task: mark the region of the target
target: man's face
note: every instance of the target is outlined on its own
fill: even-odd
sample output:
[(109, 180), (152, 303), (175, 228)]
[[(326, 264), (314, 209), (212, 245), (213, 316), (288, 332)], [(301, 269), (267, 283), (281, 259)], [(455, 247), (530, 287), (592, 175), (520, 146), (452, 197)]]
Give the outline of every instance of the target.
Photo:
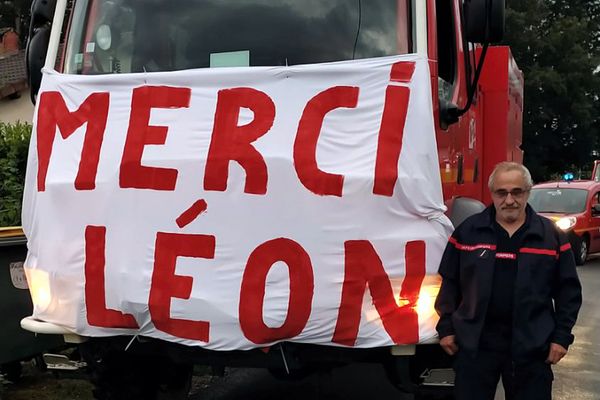
[(529, 189), (521, 172), (517, 170), (498, 172), (495, 178), (495, 182), (491, 192), (496, 213), (496, 217), (499, 222), (510, 223), (514, 223), (525, 216), (525, 209), (529, 195)]

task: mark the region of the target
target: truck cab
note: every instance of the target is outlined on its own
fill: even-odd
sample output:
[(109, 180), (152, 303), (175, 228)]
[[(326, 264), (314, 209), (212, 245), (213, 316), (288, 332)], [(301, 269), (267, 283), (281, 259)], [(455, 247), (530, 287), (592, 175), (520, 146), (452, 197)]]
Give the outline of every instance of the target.
[[(490, 46), (491, 42), (500, 40), (503, 32), (504, 0), (377, 0), (362, 2), (312, 0), (308, 2), (254, 0), (200, 1), (67, 0), (43, 1), (34, 1), (28, 56), (30, 80), (34, 102), (40, 86), (42, 67), (69, 75), (151, 74), (157, 72), (210, 68), (293, 66), (385, 57), (401, 54), (417, 54), (428, 60), (437, 159), (444, 199), (455, 222), (466, 214), (481, 209), (483, 202), (488, 202), (487, 179), (495, 163), (506, 160), (521, 161), (521, 122), (523, 94), (523, 78), (508, 48)], [(139, 375), (150, 373), (143, 361), (156, 356), (170, 361), (154, 381), (181, 388), (190, 372), (189, 365), (196, 362), (217, 366), (240, 365), (267, 367), (279, 375), (294, 376), (319, 365), (332, 366), (354, 361), (382, 362), (395, 384), (407, 391), (420, 391), (424, 383), (437, 388), (452, 385), (447, 379), (441, 382), (421, 374), (425, 370), (448, 369), (449, 361), (436, 343), (414, 343), (366, 349), (343, 348), (284, 342), (266, 348), (247, 351), (218, 351), (187, 347), (160, 340), (122, 336), (84, 337), (57, 324), (29, 317), (22, 321), (23, 328), (36, 332), (68, 335), (71, 340), (82, 341), (91, 366), (106, 378), (99, 381), (107, 399), (131, 384), (122, 380), (139, 366)], [(433, 311), (433, 300), (418, 306)], [(157, 386), (149, 393), (146, 398), (156, 395)], [(174, 377), (171, 371), (183, 371)]]

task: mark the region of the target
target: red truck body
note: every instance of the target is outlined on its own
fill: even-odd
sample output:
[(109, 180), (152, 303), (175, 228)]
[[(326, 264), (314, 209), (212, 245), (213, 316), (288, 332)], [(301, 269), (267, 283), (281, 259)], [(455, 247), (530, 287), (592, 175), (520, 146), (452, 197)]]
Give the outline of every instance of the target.
[[(488, 177), (496, 164), (503, 161), (523, 162), (523, 153), (520, 147), (522, 143), (522, 123), (524, 79), (508, 46), (489, 47), (476, 92), (474, 102), (470, 109), (454, 124), (445, 129), (439, 123), (436, 127), (436, 134), (444, 197), (449, 204), (455, 197), (466, 197), (476, 199), (486, 204), (490, 203), (491, 199), (487, 185)], [(459, 106), (465, 105), (468, 100), (468, 88), (465, 70), (465, 55), (462, 43), (459, 8), (463, 1), (452, 0), (453, 17), (444, 14), (444, 18), (454, 21), (453, 31), (455, 35), (456, 51), (456, 74), (451, 101)], [(438, 95), (439, 72), (438, 39), (440, 35), (434, 24), (428, 24), (428, 54), (430, 65), (435, 117), (440, 122), (440, 99)], [(436, 21), (440, 17), (436, 13), (436, 0), (428, 0), (427, 5), (427, 13), (428, 21)], [(481, 57), (481, 47), (477, 51), (477, 56)]]
[[(509, 160), (521, 162), (523, 158), (521, 149), (523, 98), (523, 77), (508, 47), (488, 47), (468, 43), (464, 38), (462, 7), (464, 3), (484, 4), (484, 1), (440, 0), (391, 0), (378, 2), (396, 11), (396, 53), (418, 53), (429, 60), (433, 105), (440, 173), (444, 199), (451, 209), (459, 197), (489, 203), (488, 178), (496, 163)], [(266, 366), (282, 374), (281, 357), (285, 363), (285, 371), (290, 374), (286, 359), (297, 361), (292, 370), (316, 364), (334, 364), (351, 360), (377, 360), (386, 363), (392, 369), (403, 363), (402, 372), (408, 372), (408, 357), (416, 356), (410, 368), (448, 366), (438, 345), (394, 346), (391, 352), (387, 348), (375, 349), (371, 352), (314, 348), (285, 342), (279, 345), (279, 351), (213, 352), (200, 349), (190, 358), (213, 365), (241, 365)], [(46, 60), (46, 66), (59, 66), (59, 70), (68, 74), (139, 72), (134, 65), (134, 51), (130, 50), (129, 58), (110, 56), (99, 60), (103, 53), (93, 51), (100, 26), (107, 26), (102, 19), (101, 6), (112, 2), (95, 1), (76, 2), (72, 12), (65, 12), (67, 2), (60, 0), (62, 15), (59, 6), (53, 29), (59, 24), (66, 27), (66, 43), (59, 40), (60, 32), (50, 36), (49, 56)], [(114, 337), (116, 345), (101, 343), (100, 359), (109, 359), (118, 368), (120, 358), (130, 356), (122, 354), (123, 338)], [(182, 350), (162, 343), (156, 347), (142, 343), (133, 347), (155, 354), (171, 354), (177, 363)], [(38, 321), (26, 320), (23, 327), (39, 332), (43, 330)], [(132, 14), (146, 12), (160, 2), (152, 2), (152, 6), (135, 9), (135, 2), (131, 2)], [(448, 104), (458, 110), (453, 120), (446, 119)], [(151, 42), (154, 49), (160, 47), (160, 38), (155, 38), (156, 42), (145, 38), (137, 44), (143, 47), (144, 42)], [(204, 16), (201, 7), (189, 6), (189, 11), (199, 18)], [(479, 61), (486, 55), (479, 81), (475, 79)], [(56, 325), (43, 323), (48, 332), (61, 333)], [(196, 64), (191, 66), (164, 68), (159, 70), (171, 70), (209, 66)], [(309, 63), (341, 60), (335, 59), (312, 59), (297, 62)], [(277, 38), (271, 36), (274, 55), (279, 50)], [(57, 56), (60, 42), (64, 50), (61, 56)], [(105, 36), (104, 45), (110, 49), (110, 40)], [(378, 17), (384, 19), (390, 13), (382, 12)], [(403, 376), (398, 385), (408, 385)], [(390, 375), (401, 375), (398, 370), (393, 370)], [(360, 24), (354, 41), (355, 51)], [(322, 38), (311, 44), (318, 47)], [(211, 19), (229, 15), (225, 12)], [(186, 48), (192, 57), (197, 53)], [(170, 2), (168, 8), (179, 9)], [(413, 380), (419, 380), (421, 369)], [(268, 65), (288, 65), (286, 56), (285, 63)], [(94, 62), (101, 67), (94, 71)], [(261, 28), (250, 23), (257, 31)], [(153, 26), (152, 32), (161, 30)], [(282, 46), (293, 45), (287, 41)], [(370, 5), (366, 1), (363, 10)], [(340, 7), (349, 7), (345, 2)], [(112, 40), (116, 42), (116, 33)]]

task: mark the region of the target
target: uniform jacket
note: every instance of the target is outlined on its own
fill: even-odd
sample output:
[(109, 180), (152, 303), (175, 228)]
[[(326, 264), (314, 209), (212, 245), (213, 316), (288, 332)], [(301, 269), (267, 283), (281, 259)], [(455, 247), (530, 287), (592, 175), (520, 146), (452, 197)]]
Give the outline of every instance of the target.
[(454, 334), (459, 348), (471, 354), (476, 354), (491, 294), (496, 257), (517, 257), (517, 274), (515, 282), (513, 305), (512, 356), (514, 360), (527, 360), (546, 355), (551, 342), (557, 343), (566, 348), (573, 342), (574, 337), (571, 332), (576, 320), (582, 300), (581, 289), (575, 266), (574, 256), (565, 234), (557, 229), (549, 219), (539, 216), (527, 205), (530, 221), (528, 229), (523, 234), (521, 246), (517, 254), (497, 253), (494, 227), (495, 213), (493, 205), (464, 221), (450, 237), (439, 268), (443, 280), (436, 302), (436, 309), (440, 317), (437, 328), (440, 338)]

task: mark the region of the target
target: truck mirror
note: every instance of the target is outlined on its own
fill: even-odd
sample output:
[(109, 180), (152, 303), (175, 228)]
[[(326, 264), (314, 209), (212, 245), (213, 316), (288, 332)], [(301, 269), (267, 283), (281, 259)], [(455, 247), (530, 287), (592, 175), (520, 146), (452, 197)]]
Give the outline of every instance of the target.
[(56, 6), (56, 0), (34, 0), (31, 6), (31, 20), (26, 51), (26, 59), (27, 73), (31, 95), (31, 100), (34, 104), (41, 84), (42, 73), (41, 71), (44, 65), (50, 37), (51, 25)]
[(600, 216), (600, 204), (596, 204), (592, 206), (592, 216)]
[(56, 6), (56, 0), (34, 0), (31, 6), (31, 23), (34, 27), (38, 27), (48, 22), (51, 22), (53, 18)]
[(34, 34), (28, 40), (26, 53), (27, 55), (27, 70), (31, 96), (31, 100), (35, 105), (37, 94), (41, 86), (42, 72), (42, 68), (44, 67), (46, 55), (48, 49), (51, 27), (47, 25), (35, 30)]
[[(466, 105), (461, 108), (450, 106), (445, 108), (440, 103), (440, 116), (443, 124), (448, 125), (452, 124), (458, 121), (459, 117), (468, 111), (472, 104), (489, 45), (494, 42), (502, 40), (504, 33), (504, 22), (505, 0), (464, 0), (463, 7), (463, 49), (470, 49), (465, 52), (465, 70), (468, 81), (467, 86), (468, 97)], [(468, 57), (472, 51), (475, 60), (475, 48), (471, 48), (468, 43), (483, 43), (481, 54), (473, 77), (471, 74)]]
[(463, 7), (465, 23), (465, 36), (468, 41), (474, 43), (493, 43), (501, 41), (504, 35), (505, 17), (505, 0), (465, 0)]

